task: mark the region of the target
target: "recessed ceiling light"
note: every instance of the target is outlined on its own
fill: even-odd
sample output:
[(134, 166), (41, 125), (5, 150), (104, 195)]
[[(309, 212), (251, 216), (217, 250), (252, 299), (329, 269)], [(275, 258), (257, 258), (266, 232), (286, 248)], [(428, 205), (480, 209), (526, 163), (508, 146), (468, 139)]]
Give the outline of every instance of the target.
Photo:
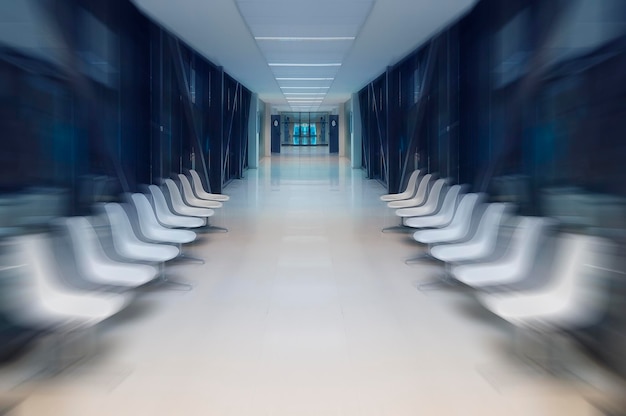
[(312, 93), (295, 93), (285, 92), (284, 95), (294, 95), (298, 96), (311, 95), (313, 96), (326, 95), (326, 92)]
[(275, 79), (278, 81), (331, 81), (335, 79), (331, 77), (329, 78), (311, 78), (291, 77), (280, 77)]
[(269, 66), (274, 67), (338, 67), (342, 65), (341, 63), (268, 63)]
[(331, 87), (325, 86), (316, 86), (318, 87), (312, 86), (299, 86), (301, 87), (295, 86), (282, 86), (279, 88), (284, 89), (328, 89)]
[(340, 37), (270, 37), (258, 36), (254, 38), (257, 40), (282, 41), (334, 41), (353, 40), (356, 38), (352, 36)]

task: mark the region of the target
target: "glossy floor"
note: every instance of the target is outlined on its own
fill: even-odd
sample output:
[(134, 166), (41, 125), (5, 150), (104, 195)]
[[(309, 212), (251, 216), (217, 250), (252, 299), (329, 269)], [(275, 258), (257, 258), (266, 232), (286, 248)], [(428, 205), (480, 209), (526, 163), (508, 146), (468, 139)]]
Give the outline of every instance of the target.
[[(406, 234), (382, 234), (380, 230), (396, 221), (377, 197), (385, 191), (379, 183), (365, 179), (362, 171), (350, 169), (348, 160), (327, 155), (327, 148), (285, 148), (285, 153), (262, 161), (260, 169), (247, 171), (245, 179), (233, 182), (225, 190), (232, 198), (217, 215), (215, 223), (230, 228), (228, 234), (209, 234), (189, 251), (206, 259), (205, 265), (188, 264), (171, 266), (170, 274), (195, 286), (191, 293), (160, 288), (142, 290), (131, 307), (98, 328), (97, 349), (86, 363), (70, 368), (53, 379), (30, 378), (10, 391), (19, 402), (10, 415), (315, 415), (511, 415), (580, 415), (601, 414), (591, 403), (594, 390), (577, 377), (554, 377), (526, 365), (513, 354), (512, 328), (480, 308), (469, 293), (453, 288), (424, 292), (417, 289), (417, 283), (429, 280), (441, 270), (437, 264), (405, 265), (403, 260), (419, 251)], [(38, 359), (34, 353), (3, 379), (8, 384)]]

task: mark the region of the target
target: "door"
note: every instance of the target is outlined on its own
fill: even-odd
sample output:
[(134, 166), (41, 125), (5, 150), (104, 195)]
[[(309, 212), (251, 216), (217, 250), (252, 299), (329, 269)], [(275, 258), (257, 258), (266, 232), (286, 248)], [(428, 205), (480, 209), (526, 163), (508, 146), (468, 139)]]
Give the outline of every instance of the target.
[(338, 123), (339, 119), (338, 115), (329, 115), (329, 153), (333, 154), (334, 153), (339, 153), (339, 127)]
[(271, 153), (280, 153), (281, 144), (280, 139), (280, 115), (271, 115)]

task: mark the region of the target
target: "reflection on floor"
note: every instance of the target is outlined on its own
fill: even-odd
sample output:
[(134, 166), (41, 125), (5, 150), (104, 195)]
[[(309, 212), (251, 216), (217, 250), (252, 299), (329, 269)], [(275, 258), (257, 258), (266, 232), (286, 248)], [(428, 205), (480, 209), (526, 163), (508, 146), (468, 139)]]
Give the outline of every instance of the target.
[[(88, 361), (52, 379), (30, 378), (7, 395), (20, 402), (9, 415), (315, 415), (558, 415), (602, 414), (592, 405), (593, 389), (575, 377), (553, 377), (525, 365), (512, 354), (512, 329), (483, 310), (467, 294), (458, 290), (418, 291), (416, 285), (439, 271), (437, 263), (406, 266), (402, 260), (415, 254), (416, 247), (403, 234), (382, 234), (379, 229), (396, 221), (377, 197), (385, 191), (379, 183), (364, 179), (363, 171), (350, 169), (348, 160), (329, 155), (327, 148), (285, 148), (283, 154), (262, 160), (260, 169), (248, 171), (244, 180), (233, 182), (226, 190), (232, 199), (218, 214), (215, 224), (229, 227), (228, 234), (210, 234), (189, 251), (206, 259), (206, 265), (180, 264), (170, 267), (171, 274), (194, 284), (194, 291), (143, 290), (132, 307), (109, 321), (99, 330), (98, 349)], [(23, 363), (1, 378), (4, 384), (25, 372)], [(38, 363), (30, 354), (26, 363)]]

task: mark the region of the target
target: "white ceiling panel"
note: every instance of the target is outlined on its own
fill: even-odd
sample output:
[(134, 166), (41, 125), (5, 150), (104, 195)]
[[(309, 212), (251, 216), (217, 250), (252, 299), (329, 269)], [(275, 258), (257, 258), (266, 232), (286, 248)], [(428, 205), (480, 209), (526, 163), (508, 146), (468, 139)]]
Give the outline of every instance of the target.
[(300, 78), (333, 78), (337, 75), (338, 69), (337, 67), (272, 67), (271, 69), (276, 78), (287, 78), (291, 77)]
[(268, 62), (342, 62), (353, 43), (353, 40), (344, 40), (340, 41), (257, 41), (261, 51), (266, 58)]
[[(477, 0), (206, 0), (132, 0), (141, 10), (181, 38), (217, 65), (221, 65), (232, 76), (276, 108), (290, 108), (283, 93), (291, 91), (280, 87), (331, 87), (322, 91), (327, 93), (322, 104), (313, 106), (326, 111), (350, 98), (351, 93), (355, 92), (413, 50), (436, 32), (469, 10)], [(297, 41), (263, 40), (258, 37), (355, 37), (355, 39), (316, 41)], [(324, 63), (341, 62), (341, 67), (275, 67), (267, 63)], [(305, 80), (292, 78), (334, 78), (331, 80)]]

